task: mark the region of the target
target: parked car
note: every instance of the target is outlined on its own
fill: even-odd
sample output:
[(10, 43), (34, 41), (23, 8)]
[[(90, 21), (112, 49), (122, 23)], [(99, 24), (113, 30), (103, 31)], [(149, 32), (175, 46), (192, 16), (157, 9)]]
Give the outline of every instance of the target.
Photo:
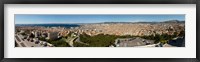
[(35, 44), (39, 44), (39, 41), (36, 41)]
[(45, 43), (44, 46), (45, 48), (47, 45), (47, 43)]
[(33, 38), (32, 40), (31, 38), (31, 42), (34, 42)]

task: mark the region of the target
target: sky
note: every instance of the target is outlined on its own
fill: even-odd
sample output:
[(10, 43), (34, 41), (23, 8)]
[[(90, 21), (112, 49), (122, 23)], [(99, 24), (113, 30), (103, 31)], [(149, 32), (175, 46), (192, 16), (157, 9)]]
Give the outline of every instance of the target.
[(171, 20), (176, 20), (185, 21), (185, 15), (183, 14), (178, 14), (168, 15), (170, 14), (164, 15), (129, 15), (131, 14), (127, 15), (126, 14), (124, 15), (97, 15), (99, 14), (95, 15), (45, 15), (29, 14), (15, 14), (15, 24), (40, 24), (57, 23), (63, 23), (61, 24), (66, 23), (67, 25), (67, 23), (71, 24), (69, 23), (93, 23), (110, 22), (159, 22)]

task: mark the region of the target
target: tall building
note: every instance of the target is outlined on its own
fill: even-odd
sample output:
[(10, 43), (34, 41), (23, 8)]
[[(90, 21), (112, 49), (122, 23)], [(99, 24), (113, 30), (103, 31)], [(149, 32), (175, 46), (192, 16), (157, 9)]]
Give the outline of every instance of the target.
[(52, 39), (53, 40), (58, 38), (58, 32), (49, 32), (47, 36), (47, 39)]
[(35, 31), (34, 35), (36, 36), (34, 37), (39, 37), (39, 34), (41, 34), (37, 31)]

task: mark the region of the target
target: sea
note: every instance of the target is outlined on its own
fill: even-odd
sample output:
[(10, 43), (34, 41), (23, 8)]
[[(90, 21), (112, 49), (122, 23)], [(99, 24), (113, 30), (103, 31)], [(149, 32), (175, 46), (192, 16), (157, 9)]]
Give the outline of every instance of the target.
[(81, 25), (75, 24), (15, 24), (15, 26), (37, 26), (50, 27), (63, 27), (67, 28), (74, 27), (79, 27)]

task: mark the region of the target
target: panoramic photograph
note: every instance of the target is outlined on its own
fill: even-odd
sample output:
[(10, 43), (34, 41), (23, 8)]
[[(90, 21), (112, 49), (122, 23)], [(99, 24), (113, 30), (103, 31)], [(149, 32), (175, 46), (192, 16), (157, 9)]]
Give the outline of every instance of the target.
[(15, 42), (15, 47), (185, 47), (185, 15), (183, 14), (63, 14), (28, 14), (15, 14), (15, 36), (14, 34)]

